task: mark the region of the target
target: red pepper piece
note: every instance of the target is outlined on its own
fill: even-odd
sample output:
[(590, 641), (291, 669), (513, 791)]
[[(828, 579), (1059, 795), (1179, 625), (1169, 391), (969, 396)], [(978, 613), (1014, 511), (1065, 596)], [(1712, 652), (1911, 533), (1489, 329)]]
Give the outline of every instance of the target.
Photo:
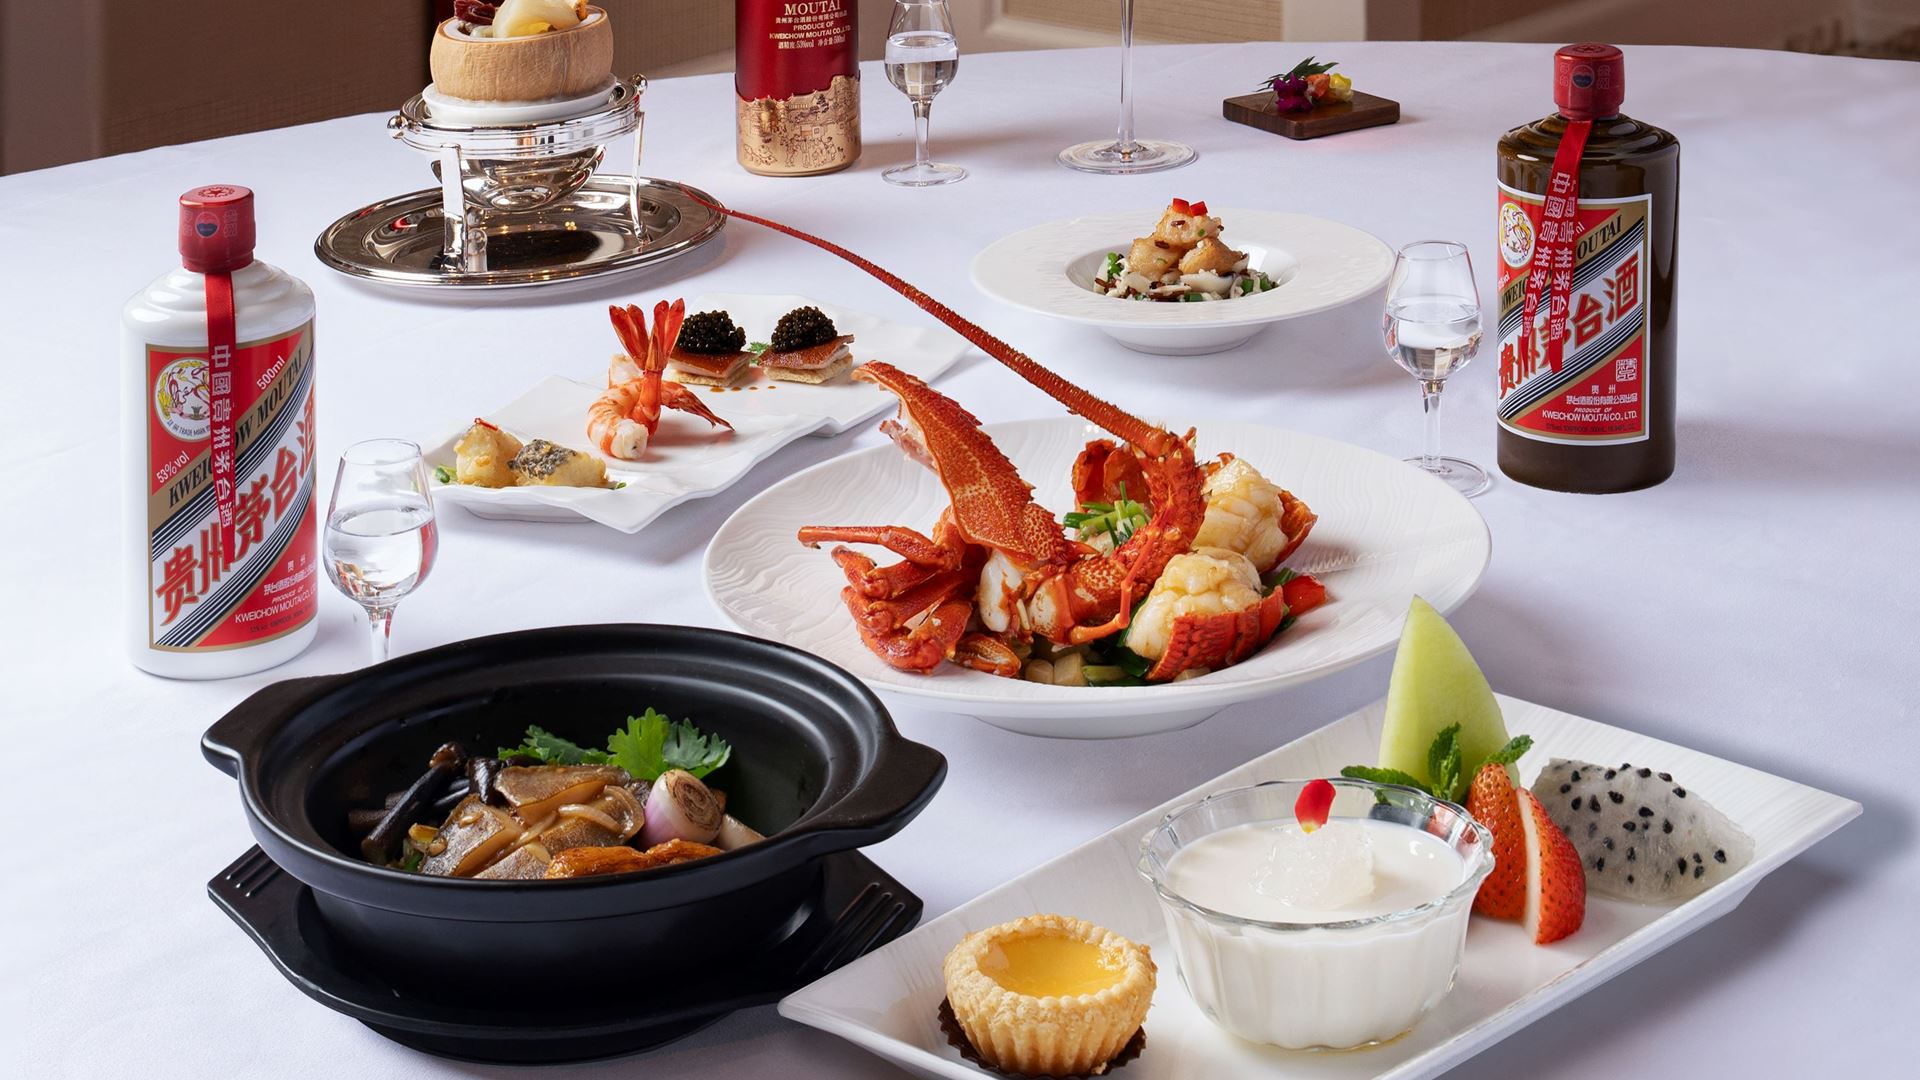
[(1207, 215), (1207, 204), (1203, 201), (1198, 201), (1190, 204), (1185, 212), (1195, 217)]
[(1188, 215), (1192, 213), (1191, 207), (1187, 200), (1180, 198), (1172, 198), (1170, 208), (1176, 213), (1184, 215)]
[(1296, 818), (1303, 832), (1312, 832), (1326, 823), (1337, 791), (1330, 782), (1324, 779), (1314, 779), (1305, 785), (1296, 800), (1295, 811)]
[(1300, 615), (1325, 602), (1327, 595), (1326, 587), (1315, 578), (1309, 575), (1297, 575), (1286, 582), (1281, 586), (1284, 601), (1291, 615)]

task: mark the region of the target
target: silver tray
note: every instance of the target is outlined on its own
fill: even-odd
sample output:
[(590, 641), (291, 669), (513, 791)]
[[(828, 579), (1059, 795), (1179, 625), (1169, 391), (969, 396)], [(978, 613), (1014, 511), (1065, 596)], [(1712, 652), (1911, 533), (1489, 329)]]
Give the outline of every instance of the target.
[(354, 211), (329, 226), (315, 241), (315, 253), (324, 264), (347, 275), (387, 285), (468, 290), (524, 287), (610, 275), (660, 263), (692, 251), (719, 233), (726, 217), (694, 200), (716, 201), (704, 192), (667, 180), (596, 174), (577, 190), (539, 209), (487, 219), (479, 266), (464, 269), (446, 256), (442, 189), (432, 188), (394, 197)]

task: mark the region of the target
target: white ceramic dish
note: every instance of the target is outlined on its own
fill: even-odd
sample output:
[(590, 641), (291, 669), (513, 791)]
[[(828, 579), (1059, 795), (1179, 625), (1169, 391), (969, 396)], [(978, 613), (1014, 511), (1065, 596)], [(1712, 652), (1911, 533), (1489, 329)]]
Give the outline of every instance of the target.
[(1368, 1049), (1337, 1053), (1282, 1050), (1233, 1039), (1201, 1016), (1180, 981), (1155, 894), (1137, 872), (1141, 838), (1168, 810), (1210, 793), (1266, 780), (1334, 774), (1342, 765), (1374, 759), (1385, 702), (1367, 707), (1188, 792), (950, 912), (782, 1000), (780, 1014), (847, 1039), (923, 1078), (976, 1080), (989, 1075), (961, 1058), (942, 1036), (935, 1014), (944, 993), (939, 967), (947, 951), (965, 934), (1034, 912), (1058, 911), (1085, 918), (1150, 946), (1160, 970), (1144, 1053), (1117, 1074), (1135, 1080), (1263, 1077), (1412, 1080), (1435, 1076), (1730, 911), (1767, 875), (1861, 813), (1859, 803), (1712, 756), (1519, 700), (1502, 697), (1508, 728), (1533, 735), (1536, 745), (1520, 767), (1528, 780), (1551, 756), (1643, 763), (1670, 770), (1735, 820), (1756, 842), (1753, 862), (1716, 887), (1676, 907), (1651, 907), (1591, 897), (1582, 930), (1550, 946), (1533, 946), (1519, 925), (1473, 918), (1464, 961), (1452, 992), (1405, 1037)]
[(430, 82), (421, 93), (421, 98), (428, 107), (430, 119), (437, 124), (480, 127), (547, 122), (568, 119), (605, 108), (612, 95), (616, 81), (610, 74), (602, 87), (588, 94), (570, 98), (557, 98), (539, 101), (509, 102), (476, 101), (442, 93)]
[(975, 285), (989, 296), (1021, 309), (1095, 327), (1133, 350), (1166, 355), (1197, 355), (1233, 349), (1275, 322), (1321, 312), (1367, 296), (1384, 286), (1392, 266), (1393, 251), (1377, 237), (1347, 225), (1305, 215), (1258, 210), (1222, 208), (1211, 211), (1223, 221), (1222, 241), (1248, 254), (1250, 266), (1281, 282), (1277, 288), (1251, 296), (1215, 302), (1175, 303), (1131, 301), (1105, 296), (1092, 284), (1109, 252), (1125, 253), (1133, 238), (1150, 232), (1160, 211), (1143, 210), (1084, 217), (1032, 227), (994, 242), (976, 256), (970, 268)]
[[(1329, 439), (1243, 423), (1198, 424), (1200, 454), (1235, 453), (1305, 501), (1320, 518), (1312, 533), (1286, 565), (1324, 580), (1330, 601), (1306, 615), (1248, 661), (1196, 679), (1148, 687), (1061, 687), (1001, 678), (947, 664), (925, 676), (894, 670), (866, 649), (839, 597), (845, 579), (826, 551), (805, 549), (794, 538), (805, 524), (897, 524), (927, 531), (949, 502), (936, 477), (891, 446), (876, 447), (823, 463), (778, 483), (745, 504), (717, 531), (707, 550), (704, 571), (710, 595), (723, 615), (745, 632), (805, 648), (856, 673), (885, 697), (921, 708), (975, 715), (990, 723), (1027, 734), (1083, 738), (1123, 737), (1172, 730), (1196, 723), (1220, 709), (1325, 675), (1393, 648), (1410, 597), (1420, 595), (1444, 612), (1459, 606), (1475, 589), (1491, 555), (1488, 527), (1472, 505), (1438, 480), (1385, 455)], [(1071, 508), (1069, 465), (1095, 430), (1075, 417), (987, 425), (986, 430), (1031, 484), (1041, 505), (1058, 512)], [(1172, 431), (1196, 425), (1169, 420)]]
[[(721, 492), (787, 443), (809, 434), (838, 435), (894, 406), (897, 400), (881, 389), (843, 377), (822, 386), (772, 381), (757, 373), (739, 389), (716, 392), (696, 386), (702, 400), (736, 426), (732, 436), (687, 413), (667, 411), (647, 457), (638, 463), (606, 458), (610, 477), (627, 485), (618, 490), (533, 487), (490, 489), (437, 483), (433, 495), (482, 517), (546, 522), (591, 521), (634, 533), (677, 503)], [(753, 340), (764, 340), (781, 314), (810, 303), (830, 316), (842, 332), (852, 334), (856, 363), (879, 356), (931, 383), (969, 351), (966, 343), (942, 328), (895, 323), (796, 295), (706, 294), (689, 303), (689, 312), (726, 309)], [(524, 439), (538, 437), (593, 453), (584, 431), (586, 409), (602, 391), (604, 375), (583, 380), (549, 377), (503, 408), (473, 413)], [(460, 421), (437, 439), (422, 442), (429, 465), (453, 465), (453, 444), (469, 425)], [(611, 358), (611, 347), (604, 357), (582, 358), (581, 368)]]

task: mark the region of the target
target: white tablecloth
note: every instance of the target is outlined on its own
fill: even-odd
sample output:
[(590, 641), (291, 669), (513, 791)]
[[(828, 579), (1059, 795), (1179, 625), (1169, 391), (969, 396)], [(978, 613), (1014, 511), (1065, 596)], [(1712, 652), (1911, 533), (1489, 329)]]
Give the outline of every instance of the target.
[[(1661, 488), (1609, 498), (1554, 495), (1500, 480), (1478, 503), (1496, 537), (1491, 572), (1455, 621), (1499, 690), (1680, 742), (1859, 799), (1865, 817), (1764, 882), (1734, 914), (1473, 1060), (1463, 1073), (1615, 1078), (1666, 1065), (1714, 1076), (1880, 1073), (1908, 1039), (1916, 967), (1917, 645), (1920, 438), (1912, 375), (1920, 66), (1756, 52), (1630, 48), (1628, 110), (1675, 130), (1684, 144), (1678, 474)], [(257, 190), (260, 256), (304, 276), (318, 292), (322, 483), (342, 446), (375, 435), (433, 436), (555, 372), (588, 372), (611, 346), (605, 303), (714, 290), (803, 291), (902, 320), (927, 317), (851, 267), (772, 232), (735, 224), (706, 253), (589, 292), (433, 301), (358, 287), (315, 262), (311, 238), (342, 212), (431, 182), (426, 160), (389, 140), (381, 116), (364, 116), (0, 178), (0, 304), (11, 468), (0, 491), (8, 866), (0, 878), (0, 1073), (24, 1078), (433, 1077), (525, 1075), (418, 1056), (303, 998), (203, 894), (206, 880), (249, 845), (232, 782), (199, 759), (198, 735), (221, 712), (269, 680), (359, 666), (366, 643), (356, 608), (326, 589), (318, 644), (280, 671), (222, 683), (173, 683), (137, 673), (120, 653), (116, 318), (123, 299), (173, 261), (174, 196), (194, 184), (238, 181)], [(734, 165), (728, 78), (664, 80), (649, 90), (646, 169), (833, 238), (873, 257), (1102, 394), (1159, 412), (1260, 420), (1405, 454), (1421, 426), (1415, 386), (1381, 354), (1378, 299), (1278, 328), (1231, 355), (1180, 360), (1134, 355), (1093, 334), (987, 304), (966, 280), (971, 254), (1008, 231), (1082, 212), (1156, 208), (1172, 195), (1330, 216), (1399, 243), (1436, 236), (1468, 241), (1490, 288), (1495, 138), (1550, 108), (1550, 48), (1446, 43), (1157, 47), (1140, 52), (1140, 131), (1191, 141), (1201, 159), (1177, 174), (1087, 178), (1052, 163), (1060, 146), (1109, 130), (1117, 55), (1101, 51), (970, 56), (934, 112), (935, 151), (974, 173), (948, 189), (895, 190), (876, 173), (911, 153), (910, 110), (873, 66), (865, 73), (867, 152), (852, 172), (806, 180), (757, 179)], [(920, 820), (870, 853), (939, 913), (1176, 793), (1383, 694), (1385, 658), (1167, 736), (1091, 745), (1024, 739), (964, 718), (900, 711), (900, 727), (950, 756), (948, 783)], [(396, 620), (399, 651), (523, 627), (613, 619), (717, 624), (697, 574), (705, 539), (743, 500), (799, 468), (881, 439), (873, 428), (796, 445), (720, 496), (683, 506), (634, 537), (595, 527), (486, 522), (447, 508), (441, 564)], [(651, 1056), (567, 1069), (565, 1076), (897, 1077), (878, 1059), (757, 1008)], [(1337, 58), (1362, 88), (1403, 102), (1398, 125), (1299, 144), (1222, 121), (1217, 102), (1310, 52)], [(1492, 465), (1494, 363), (1482, 357), (1448, 391), (1448, 449)], [(983, 361), (942, 384), (987, 421), (1058, 414), (1057, 405)]]

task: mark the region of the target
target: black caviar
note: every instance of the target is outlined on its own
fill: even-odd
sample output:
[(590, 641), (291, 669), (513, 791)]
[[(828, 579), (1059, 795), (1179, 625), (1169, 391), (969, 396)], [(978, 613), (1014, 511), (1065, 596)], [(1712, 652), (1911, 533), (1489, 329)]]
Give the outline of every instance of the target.
[(776, 325), (770, 340), (771, 348), (777, 352), (792, 352), (826, 343), (839, 335), (831, 319), (816, 307), (804, 306), (784, 314)]
[(694, 314), (684, 320), (677, 339), (677, 348), (689, 353), (704, 355), (720, 355), (742, 351), (746, 341), (745, 331), (734, 323), (726, 311), (708, 311)]

